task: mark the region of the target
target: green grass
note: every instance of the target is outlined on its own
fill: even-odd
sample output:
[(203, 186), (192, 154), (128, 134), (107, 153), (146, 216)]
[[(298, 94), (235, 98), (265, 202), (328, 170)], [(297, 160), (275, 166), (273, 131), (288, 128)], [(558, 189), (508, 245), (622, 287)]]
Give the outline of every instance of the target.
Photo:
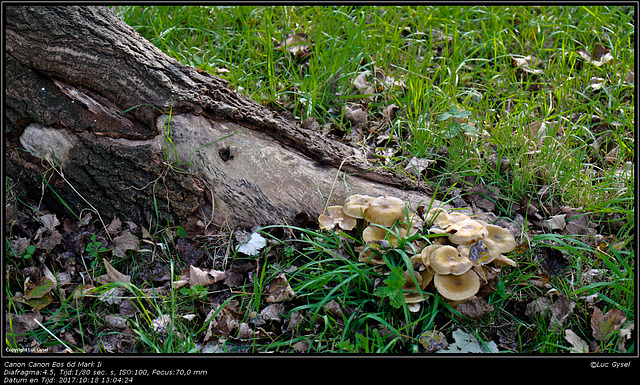
[[(343, 115), (346, 103), (365, 102), (371, 127), (363, 129), (363, 141), (370, 146), (377, 137), (375, 124), (381, 121), (383, 110), (392, 103), (399, 107), (395, 118), (384, 129), (396, 139), (376, 144), (378, 165), (404, 173), (403, 162), (415, 156), (439, 160), (438, 166), (421, 179), (438, 189), (439, 198), (448, 201), (456, 190), (464, 196), (475, 183), (501, 189), (495, 214), (512, 220), (523, 213), (523, 206), (533, 202), (553, 211), (542, 213), (545, 218), (558, 213), (561, 206), (571, 206), (589, 214), (593, 231), (583, 235), (565, 235), (536, 228), (522, 228), (525, 250), (517, 254), (518, 268), (505, 268), (498, 279), (497, 290), (486, 298), (496, 311), (479, 320), (464, 318), (438, 296), (431, 296), (417, 313), (394, 307), (373, 293), (375, 285), (386, 277), (371, 266), (357, 262), (354, 236), (284, 227), (283, 233), (296, 233), (289, 239), (274, 239), (276, 245), (257, 256), (258, 267), (252, 280), (225, 301), (250, 310), (240, 318), (244, 323), (267, 306), (263, 289), (284, 270), (298, 299), (283, 315), (286, 321), (303, 314), (294, 331), (239, 341), (230, 336), (222, 345), (227, 350), (292, 352), (294, 344), (307, 352), (397, 353), (419, 351), (419, 335), (434, 328), (448, 335), (459, 326), (473, 331), (485, 341), (496, 340), (497, 324), (513, 333), (518, 353), (567, 353), (568, 345), (562, 332), (549, 329), (549, 318), (533, 319), (524, 316), (523, 304), (552, 292), (564, 294), (577, 304), (565, 325), (588, 341), (591, 336), (590, 313), (583, 297), (596, 294), (606, 309), (620, 309), (630, 321), (635, 319), (635, 215), (633, 174), (622, 174), (627, 162), (634, 162), (634, 84), (624, 80), (634, 68), (635, 37), (632, 6), (428, 6), (414, 7), (203, 6), (113, 7), (117, 14), (160, 49), (181, 62), (226, 79), (232, 88), (269, 108), (289, 110), (301, 122), (309, 118), (349, 137), (353, 128)], [(141, 314), (131, 325), (138, 338), (135, 351), (165, 352), (194, 351), (207, 325), (192, 326), (183, 316), (208, 303), (194, 295), (173, 291), (167, 294), (134, 300)], [(60, 306), (44, 325), (57, 334), (73, 319), (79, 320), (84, 328), (103, 330), (99, 316), (101, 302), (88, 300), (81, 306), (68, 299), (60, 299)], [(550, 277), (546, 287), (536, 286), (541, 262), (534, 257), (542, 247), (557, 250), (567, 257), (571, 267), (558, 276)], [(382, 87), (368, 99), (353, 89), (353, 79), (365, 70), (382, 72), (396, 80), (396, 86)], [(307, 33), (311, 55), (302, 60), (277, 47), (291, 33)], [(584, 59), (578, 51), (592, 52), (598, 44), (610, 50), (613, 59), (600, 67)], [(153, 331), (152, 320), (164, 314), (170, 315), (172, 328), (163, 336)], [(153, 237), (169, 246), (161, 258), (176, 261), (175, 247), (160, 228)], [(607, 275), (597, 282), (583, 283), (580, 276), (591, 269), (601, 269)], [(534, 56), (530, 73), (513, 65), (514, 59)], [(29, 335), (38, 341), (56, 344), (45, 330), (39, 329)], [(532, 132), (532, 125), (543, 121), (550, 127), (541, 137)], [(343, 311), (339, 316), (323, 309), (334, 300)], [(601, 346), (601, 352), (617, 353), (617, 340)], [(590, 86), (596, 77), (605, 81), (600, 90)], [(123, 270), (135, 259), (120, 261)], [(435, 155), (440, 148), (446, 148), (447, 155)], [(618, 152), (608, 159), (607, 154), (616, 147)]]

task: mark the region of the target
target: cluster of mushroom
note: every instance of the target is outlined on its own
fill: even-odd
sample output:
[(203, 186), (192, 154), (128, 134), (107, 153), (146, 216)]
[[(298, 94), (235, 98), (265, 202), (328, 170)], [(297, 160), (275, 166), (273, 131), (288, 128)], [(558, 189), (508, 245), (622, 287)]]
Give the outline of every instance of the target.
[(419, 257), (422, 264), (418, 269), (430, 272), (435, 287), (441, 295), (451, 301), (458, 302), (473, 298), (481, 286), (480, 277), (486, 278), (486, 273), (483, 267), (490, 262), (499, 267), (506, 265), (515, 266), (516, 262), (503, 255), (514, 249), (516, 245), (515, 238), (507, 229), (479, 220), (472, 219), (466, 215), (459, 213), (450, 213), (440, 208), (429, 210), (426, 220), (434, 225), (428, 230), (432, 233), (445, 235), (432, 244), (424, 248)]
[(400, 238), (413, 235), (422, 229), (423, 221), (418, 215), (409, 212), (404, 201), (396, 197), (380, 196), (376, 198), (366, 195), (355, 194), (347, 197), (343, 206), (331, 206), (327, 208), (327, 215), (323, 214), (318, 217), (321, 229), (332, 230), (337, 227), (347, 231), (352, 230), (357, 224), (357, 219), (364, 219), (368, 225), (362, 232), (362, 240), (372, 247), (367, 250), (361, 250), (359, 260), (369, 262), (376, 265), (383, 265), (384, 261), (378, 253), (374, 253), (372, 248), (380, 250), (382, 248), (392, 246), (396, 247)]
[[(424, 240), (406, 246), (418, 251), (410, 258), (414, 271), (405, 271), (405, 284), (402, 289), (405, 301), (411, 311), (418, 311), (424, 298), (421, 292), (433, 281), (434, 286), (442, 296), (451, 301), (463, 301), (474, 297), (481, 287), (480, 277), (487, 278), (483, 266), (491, 262), (495, 265), (510, 265), (515, 266), (515, 262), (503, 255), (515, 248), (515, 239), (507, 229), (478, 220), (460, 213), (450, 213), (440, 207), (429, 211), (425, 218), (426, 223), (433, 223), (429, 233), (442, 235), (425, 247)], [(398, 198), (386, 196), (374, 197), (356, 194), (348, 197), (343, 206), (332, 206), (327, 208), (327, 213), (319, 216), (320, 229), (329, 230), (339, 228), (348, 231), (356, 227), (358, 219), (365, 219), (367, 226), (362, 233), (363, 240), (367, 246), (359, 249), (359, 261), (381, 266), (385, 264), (384, 257), (385, 249), (398, 247), (400, 239), (412, 236), (423, 229), (424, 222), (420, 216), (409, 211), (405, 202)]]

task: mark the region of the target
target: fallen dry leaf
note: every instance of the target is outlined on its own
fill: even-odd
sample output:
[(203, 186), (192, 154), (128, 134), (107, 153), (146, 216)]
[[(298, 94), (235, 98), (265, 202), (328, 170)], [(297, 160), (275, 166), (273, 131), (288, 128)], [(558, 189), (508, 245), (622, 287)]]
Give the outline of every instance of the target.
[(355, 77), (352, 83), (355, 88), (363, 95), (373, 95), (376, 90), (375, 86), (367, 78), (373, 74), (370, 70), (366, 70), (361, 73)]
[(626, 317), (622, 311), (618, 309), (610, 309), (604, 316), (602, 312), (598, 307), (594, 307), (591, 322), (591, 326), (594, 338), (598, 341), (608, 341), (613, 335), (616, 332), (620, 329), (626, 320)]
[(348, 121), (354, 126), (358, 124), (365, 125), (368, 123), (367, 113), (361, 105), (357, 104), (346, 104), (344, 112), (344, 118)]
[(455, 341), (454, 343), (449, 345), (448, 349), (441, 349), (436, 351), (436, 353), (498, 353), (497, 345), (493, 341), (485, 342), (479, 341), (475, 335), (471, 333), (467, 333), (460, 329), (456, 329), (452, 334)]
[(563, 324), (567, 317), (573, 313), (573, 309), (576, 305), (575, 302), (571, 301), (564, 295), (560, 295), (550, 308), (551, 314), (551, 318), (549, 326), (549, 331), (556, 329), (556, 328), (561, 329)]
[(47, 214), (39, 218), (40, 222), (43, 223), (43, 227), (39, 228), (34, 237), (36, 241), (36, 247), (50, 253), (54, 247), (58, 245), (62, 240), (62, 235), (54, 228), (60, 224), (55, 215)]
[(606, 82), (606, 79), (597, 77), (592, 77), (589, 82), (589, 83), (588, 87), (596, 91), (601, 89), (605, 86)]
[(11, 240), (11, 247), (15, 255), (20, 256), (27, 251), (28, 248), (30, 244), (29, 239), (25, 237), (19, 237), (16, 239)]
[(53, 232), (54, 230), (60, 223), (55, 214), (46, 214), (39, 217), (38, 218), (38, 219), (47, 230)]
[(120, 305), (123, 301), (124, 290), (117, 287), (113, 287), (108, 290), (98, 295), (98, 299), (104, 302), (111, 304), (115, 304)]
[(204, 270), (194, 266), (190, 266), (189, 285), (193, 287), (197, 285), (207, 286), (217, 282), (225, 278), (225, 273), (222, 271), (214, 270), (210, 270), (206, 269)]
[(548, 230), (564, 230), (566, 223), (566, 214), (558, 214), (560, 215), (555, 215), (546, 220), (536, 223), (540, 225), (539, 226)]
[(108, 233), (112, 235), (114, 235), (121, 231), (122, 224), (119, 218), (115, 217), (114, 218), (107, 228)]
[(41, 298), (50, 293), (54, 286), (54, 282), (46, 278), (36, 284), (29, 282), (24, 294), (23, 297), (26, 300), (30, 300), (36, 298)]
[(563, 207), (563, 211), (567, 213), (565, 219), (566, 225), (563, 230), (563, 234), (567, 235), (580, 234), (584, 234), (589, 222), (587, 215), (581, 212), (571, 208)]
[(178, 238), (176, 249), (180, 258), (185, 264), (190, 265), (197, 265), (200, 259), (203, 257), (204, 253), (197, 245), (195, 242), (193, 242), (186, 238)]
[(446, 339), (445, 335), (442, 332), (434, 330), (435, 331), (426, 331), (422, 333), (419, 337), (419, 342), (425, 349), (427, 353), (432, 353), (438, 350), (443, 350), (448, 348), (449, 344)]
[(592, 54), (582, 49), (577, 51), (579, 55), (590, 63), (598, 67), (602, 66), (613, 59), (610, 49), (606, 48), (599, 44), (595, 44)]
[(633, 321), (628, 321), (620, 330), (620, 334), (619, 332), (620, 337), (617, 348), (621, 352), (626, 354), (627, 350), (624, 345), (625, 345), (626, 340), (630, 339), (631, 337), (631, 333), (635, 326)]
[(267, 240), (263, 237), (257, 232), (249, 234), (242, 230), (237, 230), (234, 234), (235, 238), (240, 244), (237, 250), (239, 252), (249, 256), (255, 255), (262, 249), (266, 246)]
[(565, 339), (573, 346), (570, 350), (571, 353), (589, 353), (589, 347), (587, 342), (586, 342), (570, 329), (565, 329)]
[(535, 67), (539, 62), (539, 59), (531, 55), (528, 55), (524, 57), (516, 57), (512, 56), (512, 67), (516, 68), (523, 71), (527, 73), (538, 75), (543, 73), (543, 70)]
[[(7, 341), (19, 341), (27, 337), (27, 333), (31, 330), (35, 329), (38, 325), (38, 322), (43, 322), (43, 317), (38, 310), (34, 310), (34, 312), (30, 312), (20, 315), (6, 313), (5, 319), (5, 323), (7, 326), (7, 330), (6, 337)], [(10, 324), (12, 334), (9, 333), (9, 326)]]
[(270, 282), (266, 288), (265, 293), (267, 296), (266, 301), (270, 303), (287, 301), (295, 297), (295, 293), (290, 286), (288, 282), (284, 273), (280, 273), (277, 277)]
[(137, 237), (132, 234), (127, 230), (119, 236), (113, 239), (114, 247), (112, 253), (116, 256), (122, 258), (126, 256), (126, 250), (137, 250), (139, 247), (139, 241)]
[(477, 207), (481, 209), (485, 212), (493, 212), (495, 208), (497, 202), (500, 198), (500, 189), (496, 186), (488, 186), (481, 184), (475, 184), (469, 191), (469, 197), (472, 203)]
[(533, 300), (527, 304), (525, 314), (530, 317), (535, 318), (540, 318), (544, 317), (547, 313), (550, 305), (550, 299), (546, 297), (540, 297)]
[(105, 315), (104, 318), (106, 324), (110, 327), (116, 329), (125, 329), (127, 326), (127, 320), (125, 317), (114, 315)]
[(463, 316), (475, 319), (481, 318), (490, 313), (494, 311), (493, 305), (487, 303), (485, 299), (481, 297), (476, 297), (476, 298), (464, 301), (456, 306), (456, 310), (458, 310)]
[(78, 285), (74, 290), (72, 294), (72, 298), (75, 299), (80, 299), (91, 292), (95, 289), (95, 286), (88, 284), (84, 285)]
[(312, 53), (309, 42), (306, 35), (307, 34), (297, 33), (287, 35), (286, 39), (275, 48), (281, 50), (287, 50), (293, 55), (299, 58), (304, 58), (308, 56)]
[(38, 311), (42, 309), (51, 304), (53, 300), (52, 296), (48, 293), (42, 296), (29, 299), (24, 298), (20, 292), (16, 296), (12, 297), (12, 300), (19, 303), (25, 304), (31, 307), (34, 311)]
[(405, 167), (406, 172), (409, 174), (416, 177), (423, 174), (427, 168), (435, 162), (435, 160), (423, 158), (412, 157), (411, 159)]
[(107, 274), (102, 275), (96, 278), (96, 281), (101, 285), (109, 284), (110, 283), (119, 282), (130, 283), (132, 278), (128, 275), (123, 274), (117, 270), (113, 267), (111, 265), (108, 260), (104, 259), (103, 263), (107, 272)]

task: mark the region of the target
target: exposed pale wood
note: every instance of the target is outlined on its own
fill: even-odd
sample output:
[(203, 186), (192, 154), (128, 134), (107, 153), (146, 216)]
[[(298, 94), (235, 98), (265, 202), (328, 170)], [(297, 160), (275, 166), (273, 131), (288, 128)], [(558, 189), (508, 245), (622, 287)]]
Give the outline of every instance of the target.
[[(209, 217), (213, 208), (215, 223), (221, 225), (287, 223), (301, 213), (314, 216), (321, 212), (325, 203), (340, 203), (348, 192), (375, 195), (390, 194), (408, 199), (415, 205), (420, 201), (430, 201), (423, 186), (381, 169), (371, 169), (371, 165), (356, 149), (317, 132), (307, 130), (228, 88), (223, 80), (184, 65), (168, 57), (104, 7), (74, 6), (6, 6), (6, 19), (5, 162), (8, 176), (35, 195), (41, 194), (42, 176), (76, 213), (89, 207), (108, 217), (117, 216), (144, 223), (165, 218), (191, 223)], [(64, 210), (59, 199), (46, 188), (44, 199), (50, 206)]]

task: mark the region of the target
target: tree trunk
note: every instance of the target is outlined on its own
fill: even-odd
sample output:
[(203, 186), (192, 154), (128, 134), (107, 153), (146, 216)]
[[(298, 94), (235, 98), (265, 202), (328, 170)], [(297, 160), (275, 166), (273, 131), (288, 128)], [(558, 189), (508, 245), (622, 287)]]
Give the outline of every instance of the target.
[(432, 201), (422, 186), (380, 169), (374, 169), (354, 148), (309, 130), (230, 90), (225, 81), (169, 58), (105, 7), (79, 6), (6, 6), (6, 69), (5, 160), (8, 177), (44, 199), (53, 210), (65, 211), (65, 204), (76, 213), (89, 209), (107, 218), (116, 216), (146, 225), (157, 220), (165, 221), (167, 216), (174, 221), (191, 226), (199, 220), (232, 227), (244, 222), (253, 225), (292, 223), (302, 214), (314, 218), (324, 210), (325, 205), (342, 204), (347, 194), (392, 195), (408, 200), (414, 207), (421, 201), (428, 205)]

